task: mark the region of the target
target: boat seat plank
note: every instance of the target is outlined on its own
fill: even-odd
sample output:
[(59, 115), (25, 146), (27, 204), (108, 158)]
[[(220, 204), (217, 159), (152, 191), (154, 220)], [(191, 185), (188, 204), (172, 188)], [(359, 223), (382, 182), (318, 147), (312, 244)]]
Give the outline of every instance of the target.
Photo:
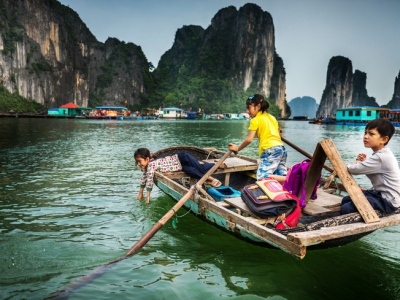
[(240, 209), (240, 210), (245, 212), (252, 216), (258, 217), (248, 208), (248, 207), (241, 198), (242, 197), (231, 197), (233, 198), (228, 198), (224, 199), (224, 201), (232, 206)]
[(319, 205), (314, 203), (308, 202), (306, 206), (306, 207), (303, 208), (303, 213), (313, 216), (321, 216), (326, 215), (332, 213), (332, 210), (325, 208)]
[[(229, 168), (246, 167), (252, 167), (255, 169), (257, 169), (257, 164), (256, 162), (252, 162), (238, 157), (228, 157), (224, 162), (224, 163), (229, 170)], [(214, 163), (218, 161), (218, 159), (207, 159), (209, 160), (204, 160), (201, 162), (208, 163)]]
[(313, 203), (326, 208), (330, 208), (338, 206), (342, 205), (341, 204), (342, 196), (334, 195), (330, 193), (329, 193), (322, 189), (318, 189), (317, 194), (317, 199), (313, 200), (311, 200), (307, 203)]

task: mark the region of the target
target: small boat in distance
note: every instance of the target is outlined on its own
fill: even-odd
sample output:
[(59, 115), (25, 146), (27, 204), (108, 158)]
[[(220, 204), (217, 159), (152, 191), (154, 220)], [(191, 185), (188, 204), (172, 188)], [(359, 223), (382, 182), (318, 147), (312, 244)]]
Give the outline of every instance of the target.
[(293, 120), (300, 121), (308, 121), (308, 116), (304, 115), (305, 116), (295, 116), (294, 115)]
[[(327, 156), (335, 168), (342, 183), (335, 182), (331, 175), (329, 179), (323, 178), (317, 192), (318, 199), (314, 200), (307, 200), (307, 206), (303, 208), (300, 220), (297, 227), (278, 230), (272, 225), (276, 218), (263, 219), (256, 216), (239, 196), (215, 200), (212, 194), (208, 193), (206, 184), (201, 188), (188, 200), (183, 204), (186, 209), (202, 220), (211, 224), (226, 232), (250, 243), (254, 243), (260, 246), (277, 248), (285, 251), (299, 258), (304, 258), (308, 249), (320, 249), (343, 245), (359, 239), (379, 229), (400, 224), (400, 208), (395, 213), (387, 215), (373, 210), (367, 201), (359, 203), (362, 208), (359, 213), (354, 213), (346, 215), (339, 215), (340, 205), (342, 197), (335, 194), (336, 190), (346, 190), (351, 195), (362, 194), (357, 184), (348, 179), (349, 173), (344, 170), (340, 156), (333, 152)], [(241, 192), (245, 185), (256, 183), (255, 174), (257, 167), (257, 160), (246, 156), (236, 155), (227, 158), (224, 163), (226, 167), (217, 170), (212, 176), (216, 178), (229, 188)], [(155, 172), (155, 184), (165, 193), (177, 202), (195, 185), (196, 180), (189, 177), (183, 172), (175, 172), (169, 173)], [(178, 146), (159, 150), (153, 154), (157, 157), (170, 156), (180, 152), (188, 152), (201, 162), (214, 162), (219, 160), (225, 153), (214, 148), (200, 148), (188, 146)], [(317, 176), (325, 165), (322, 166), (325, 156), (316, 150), (310, 165), (305, 184), (308, 197), (316, 184)], [(336, 149), (330, 139), (319, 142), (316, 149)]]

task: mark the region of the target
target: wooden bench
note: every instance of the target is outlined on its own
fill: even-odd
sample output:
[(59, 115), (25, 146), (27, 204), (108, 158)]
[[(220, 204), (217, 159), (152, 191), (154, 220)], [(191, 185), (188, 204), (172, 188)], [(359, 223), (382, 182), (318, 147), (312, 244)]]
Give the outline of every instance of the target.
[[(218, 169), (213, 173), (216, 174), (225, 174), (224, 186), (225, 185), (229, 185), (230, 175), (230, 173), (235, 172), (256, 171), (259, 165), (255, 162), (257, 161), (252, 162), (241, 158), (239, 157), (229, 157), (223, 162), (226, 166), (226, 168), (222, 168)], [(208, 163), (214, 163), (218, 161), (218, 159), (211, 159), (209, 160), (204, 160), (201, 162)]]

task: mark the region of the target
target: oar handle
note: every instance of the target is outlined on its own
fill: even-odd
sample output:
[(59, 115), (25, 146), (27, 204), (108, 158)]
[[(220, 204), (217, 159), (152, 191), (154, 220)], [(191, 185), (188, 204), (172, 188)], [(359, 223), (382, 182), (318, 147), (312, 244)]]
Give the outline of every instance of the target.
[[(284, 142), (302, 154), (310, 159), (312, 159), (312, 155), (295, 145), (283, 137), (281, 137), (282, 141)], [(335, 170), (328, 166), (329, 165), (324, 164), (323, 167), (328, 171), (332, 173)]]

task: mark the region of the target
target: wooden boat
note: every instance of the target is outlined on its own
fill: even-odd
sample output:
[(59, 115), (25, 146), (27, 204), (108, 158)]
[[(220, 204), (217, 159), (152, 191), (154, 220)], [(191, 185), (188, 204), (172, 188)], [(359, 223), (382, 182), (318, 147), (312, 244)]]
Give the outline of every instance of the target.
[[(334, 168), (326, 167), (335, 173), (327, 179), (321, 179), (322, 184), (317, 191), (318, 198), (313, 201), (309, 199), (296, 228), (277, 230), (272, 226), (274, 219), (262, 219), (254, 215), (240, 197), (227, 198), (223, 201), (216, 201), (207, 193), (205, 185), (196, 189), (194, 195), (184, 203), (184, 207), (201, 219), (229, 233), (247, 241), (262, 246), (279, 248), (299, 258), (304, 258), (307, 249), (319, 249), (343, 245), (361, 238), (379, 229), (400, 224), (400, 209), (389, 215), (373, 210), (345, 166), (332, 141), (328, 139), (320, 142), (317, 146), (311, 161), (305, 184), (308, 200), (318, 179), (325, 161), (328, 157)], [(255, 182), (255, 172), (257, 168), (257, 160), (246, 156), (238, 155), (232, 156), (225, 160), (226, 168), (217, 170), (213, 175), (225, 185), (240, 191), (244, 186)], [(187, 176), (184, 172), (163, 173), (155, 172), (155, 183), (160, 189), (177, 202), (188, 192), (190, 188), (196, 186), (196, 180)], [(181, 152), (188, 152), (201, 162), (211, 162), (219, 160), (225, 152), (209, 148), (201, 148), (186, 146), (178, 146), (164, 149), (155, 152), (156, 157), (165, 157)], [(346, 215), (339, 215), (341, 197), (333, 193), (339, 189), (344, 190), (351, 196), (360, 213), (354, 213)], [(331, 180), (336, 176), (340, 178), (340, 183)]]

